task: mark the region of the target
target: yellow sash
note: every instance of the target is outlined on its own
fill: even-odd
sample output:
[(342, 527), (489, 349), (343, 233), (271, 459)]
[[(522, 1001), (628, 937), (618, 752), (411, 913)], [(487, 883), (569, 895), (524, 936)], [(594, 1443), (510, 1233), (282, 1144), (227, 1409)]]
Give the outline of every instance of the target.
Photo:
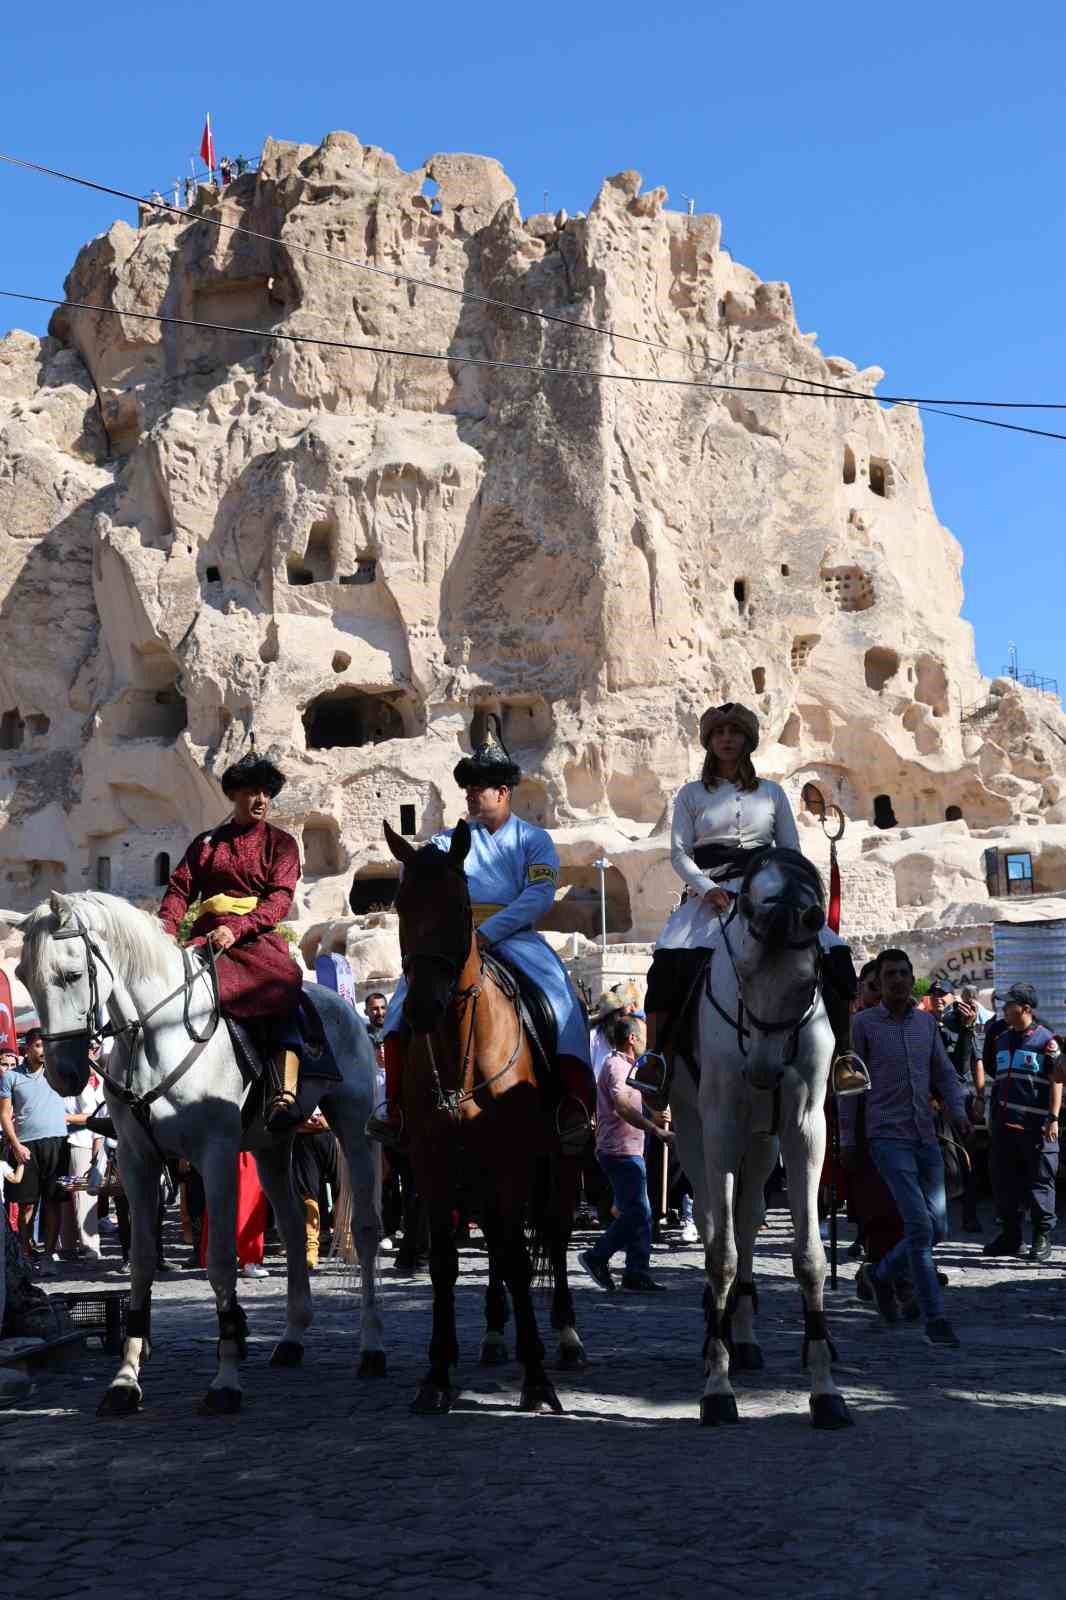
[(502, 905), (485, 903), (472, 905), (473, 922), (475, 929), (479, 928), (489, 917), (506, 908)]
[(258, 898), (254, 896), (235, 897), (221, 892), (200, 902), (200, 913), (215, 915), (248, 915), (258, 906)]

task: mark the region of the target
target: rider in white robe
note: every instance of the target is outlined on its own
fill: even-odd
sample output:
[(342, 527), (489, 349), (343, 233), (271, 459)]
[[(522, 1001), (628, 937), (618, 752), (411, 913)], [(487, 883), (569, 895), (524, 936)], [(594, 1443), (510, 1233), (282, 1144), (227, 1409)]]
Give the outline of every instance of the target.
[[(701, 741), (707, 750), (717, 729), (731, 728), (746, 745), (735, 780), (714, 776), (714, 756), (708, 755), (703, 777), (682, 787), (676, 796), (672, 819), (671, 861), (687, 890), (680, 906), (669, 918), (658, 941), (646, 998), (648, 1045), (632, 1078), (650, 1101), (663, 1100), (669, 1085), (670, 1069), (658, 1049), (659, 1040), (681, 1005), (702, 964), (700, 952), (716, 947), (730, 902), (741, 886), (750, 860), (769, 847), (800, 851), (799, 835), (789, 800), (778, 783), (756, 777), (749, 760), (759, 741), (759, 724), (753, 712), (733, 702), (704, 712), (700, 726)], [(839, 1047), (832, 1080), (836, 1093), (860, 1093), (869, 1083), (861, 1063), (852, 1064), (850, 1045), (850, 995), (855, 978), (846, 942), (826, 926), (818, 936), (824, 952), (839, 952), (826, 960), (825, 999)]]

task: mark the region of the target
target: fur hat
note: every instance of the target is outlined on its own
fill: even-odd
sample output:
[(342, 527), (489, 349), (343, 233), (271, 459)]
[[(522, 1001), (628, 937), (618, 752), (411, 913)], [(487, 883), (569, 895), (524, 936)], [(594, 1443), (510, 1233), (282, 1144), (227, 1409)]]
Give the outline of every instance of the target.
[(242, 790), (260, 789), (274, 799), (287, 782), (284, 774), (270, 757), (256, 750), (254, 747), (225, 770), (221, 778), (221, 786), (226, 797), (231, 800)]
[(723, 725), (731, 723), (742, 729), (748, 741), (750, 751), (754, 751), (758, 746), (760, 737), (760, 729), (757, 717), (750, 709), (738, 703), (727, 702), (719, 706), (708, 708), (700, 718), (699, 731), (701, 746), (708, 748), (712, 732)]
[(460, 788), (481, 787), (516, 787), (522, 777), (521, 769), (511, 758), (501, 740), (499, 719), (493, 715), (492, 720), (496, 722), (497, 736), (489, 729), (483, 742), (477, 746), (472, 756), (465, 757), (454, 767), (453, 776)]

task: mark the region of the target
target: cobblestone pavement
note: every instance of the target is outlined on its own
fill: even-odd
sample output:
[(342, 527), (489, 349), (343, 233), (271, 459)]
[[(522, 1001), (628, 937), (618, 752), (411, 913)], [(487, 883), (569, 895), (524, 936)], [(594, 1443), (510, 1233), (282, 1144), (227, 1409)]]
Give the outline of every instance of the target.
[[(146, 1407), (132, 1420), (97, 1421), (94, 1408), (113, 1365), (94, 1341), (65, 1368), (42, 1373), (29, 1400), (0, 1416), (6, 1479), (2, 1585), (8, 1600), (276, 1597), (391, 1595), (550, 1597), (704, 1596), (732, 1590), (746, 1596), (1001, 1596), (1047, 1600), (1059, 1567), (1066, 1330), (1065, 1250), (1048, 1266), (982, 1261), (979, 1240), (950, 1241), (937, 1255), (951, 1279), (947, 1305), (964, 1343), (960, 1352), (931, 1351), (915, 1325), (886, 1329), (855, 1299), (850, 1261), (828, 1306), (840, 1353), (838, 1376), (858, 1425), (842, 1434), (817, 1434), (808, 1426), (797, 1296), (790, 1277), (786, 1216), (772, 1211), (757, 1263), (767, 1374), (742, 1385), (740, 1427), (700, 1429), (700, 1251), (657, 1249), (652, 1266), (670, 1291), (651, 1300), (602, 1294), (577, 1270), (578, 1321), (591, 1357), (586, 1374), (558, 1378), (565, 1418), (517, 1414), (518, 1367), (477, 1368), (484, 1255), (464, 1250), (460, 1291), (463, 1396), (450, 1417), (408, 1415), (429, 1332), (429, 1280), (385, 1277), (389, 1377), (360, 1383), (353, 1375), (355, 1303), (342, 1268), (329, 1265), (315, 1276), (317, 1315), (302, 1371), (272, 1371), (266, 1361), (283, 1322), (281, 1274), (241, 1286), (253, 1333), (242, 1414), (225, 1420), (198, 1415), (198, 1400), (212, 1372), (214, 1319), (204, 1274), (171, 1274), (156, 1289), (156, 1354), (145, 1372)], [(988, 1495), (1008, 1486), (991, 1515)]]

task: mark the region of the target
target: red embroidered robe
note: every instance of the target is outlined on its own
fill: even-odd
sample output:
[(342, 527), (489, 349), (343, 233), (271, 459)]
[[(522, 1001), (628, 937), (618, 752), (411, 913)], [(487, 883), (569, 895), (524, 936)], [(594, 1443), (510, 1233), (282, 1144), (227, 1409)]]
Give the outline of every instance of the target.
[(241, 1021), (290, 1015), (297, 1003), (302, 985), (301, 969), (291, 957), (284, 939), (273, 931), (291, 910), (294, 891), (301, 874), (298, 846), (292, 836), (269, 823), (261, 822), (242, 828), (232, 821), (195, 838), (171, 878), (158, 915), (166, 930), (173, 935), (190, 904), (222, 893), (236, 898), (257, 897), (256, 909), (246, 914), (202, 914), (194, 925), (189, 939), (203, 939), (212, 929), (223, 926), (232, 930), (238, 942), (216, 957), (222, 1010)]

